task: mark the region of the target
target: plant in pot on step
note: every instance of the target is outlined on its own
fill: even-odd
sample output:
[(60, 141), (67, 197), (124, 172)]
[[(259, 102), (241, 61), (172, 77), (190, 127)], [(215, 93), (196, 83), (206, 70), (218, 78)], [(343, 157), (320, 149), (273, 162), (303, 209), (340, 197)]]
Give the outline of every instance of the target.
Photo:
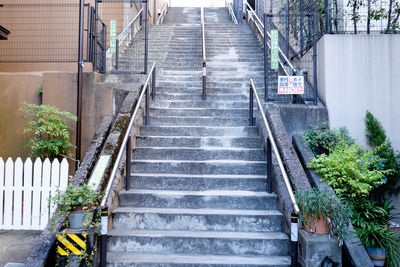
[(296, 197), (301, 211), (299, 215), (300, 221), (305, 231), (316, 234), (329, 234), (337, 236), (340, 247), (343, 243), (344, 239), (346, 239), (351, 216), (351, 210), (332, 192), (324, 191), (320, 191), (316, 189), (304, 191), (296, 191)]
[(100, 193), (99, 193), (87, 185), (80, 186), (69, 186), (66, 191), (62, 193), (58, 192), (54, 197), (50, 198), (50, 202), (58, 207), (58, 209), (53, 217), (56, 218), (64, 215), (68, 216), (68, 220), (65, 221), (64, 225), (66, 228), (79, 229), (87, 229), (91, 227), (96, 226), (96, 219), (93, 221), (93, 217), (97, 218), (98, 216), (93, 216), (96, 209), (97, 213), (99, 209)]
[(388, 267), (393, 267), (399, 266), (400, 256), (400, 240), (396, 233), (390, 231), (388, 226), (381, 225), (377, 225), (372, 222), (371, 223), (365, 224), (360, 228), (355, 229), (358, 236), (361, 242), (366, 249), (372, 261), (375, 266), (385, 266), (385, 259)]

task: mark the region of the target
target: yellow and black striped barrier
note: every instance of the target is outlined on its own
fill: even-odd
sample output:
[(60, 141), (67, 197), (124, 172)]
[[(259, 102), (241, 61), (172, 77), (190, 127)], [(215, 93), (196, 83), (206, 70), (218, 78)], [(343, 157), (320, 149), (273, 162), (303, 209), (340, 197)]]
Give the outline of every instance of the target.
[(58, 235), (57, 238), (58, 242), (57, 247), (57, 253), (62, 256), (77, 255), (77, 256), (82, 255), (85, 253), (87, 247), (86, 243), (87, 244), (86, 240), (87, 234), (83, 233), (81, 234), (74, 234)]

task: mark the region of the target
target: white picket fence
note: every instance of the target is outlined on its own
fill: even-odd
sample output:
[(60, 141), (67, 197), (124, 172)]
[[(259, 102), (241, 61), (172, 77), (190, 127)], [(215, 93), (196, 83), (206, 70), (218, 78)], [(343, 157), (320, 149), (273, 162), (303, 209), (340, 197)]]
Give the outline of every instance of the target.
[(49, 205), (48, 198), (55, 194), (57, 188), (64, 191), (68, 184), (68, 162), (64, 158), (61, 163), (56, 159), (51, 163), (49, 159), (42, 161), (38, 158), (33, 164), (31, 159), (28, 158), (24, 164), (20, 157), (15, 162), (9, 157), (5, 164), (3, 160), (0, 156), (0, 229), (15, 230), (21, 230), (25, 229), (34, 230), (43, 230), (47, 224), (51, 213), (54, 212), (55, 207)]

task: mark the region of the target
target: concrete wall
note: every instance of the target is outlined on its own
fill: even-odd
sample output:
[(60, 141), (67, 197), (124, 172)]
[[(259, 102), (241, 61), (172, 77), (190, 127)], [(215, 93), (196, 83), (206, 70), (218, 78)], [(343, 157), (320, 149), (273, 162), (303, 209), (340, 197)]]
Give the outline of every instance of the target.
[(400, 102), (400, 56), (399, 52), (400, 40), (400, 35), (325, 35), (318, 43), (318, 70), (319, 96), (327, 106), (331, 127), (347, 126), (351, 135), (362, 145), (366, 145), (365, 128), (364, 120), (367, 109), (380, 120), (395, 149), (400, 151), (400, 114), (399, 110)]

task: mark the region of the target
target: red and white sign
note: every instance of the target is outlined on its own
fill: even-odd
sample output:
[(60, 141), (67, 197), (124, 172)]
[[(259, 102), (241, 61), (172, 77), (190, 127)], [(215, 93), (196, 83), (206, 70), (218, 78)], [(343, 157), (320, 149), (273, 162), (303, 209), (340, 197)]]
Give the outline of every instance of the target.
[(283, 94), (281, 95), (290, 94), (304, 94), (304, 77), (302, 76), (279, 76), (278, 79), (278, 94)]

